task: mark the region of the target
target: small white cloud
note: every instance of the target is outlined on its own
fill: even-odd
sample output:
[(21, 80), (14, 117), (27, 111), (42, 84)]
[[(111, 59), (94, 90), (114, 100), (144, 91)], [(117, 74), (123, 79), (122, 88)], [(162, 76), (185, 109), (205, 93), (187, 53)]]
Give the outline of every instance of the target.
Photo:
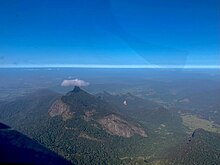
[(63, 83), (62, 81), (61, 86), (65, 87), (72, 86), (78, 86), (79, 87), (86, 86), (90, 85), (88, 84), (90, 83), (83, 80), (78, 79), (74, 79), (72, 80), (63, 80)]

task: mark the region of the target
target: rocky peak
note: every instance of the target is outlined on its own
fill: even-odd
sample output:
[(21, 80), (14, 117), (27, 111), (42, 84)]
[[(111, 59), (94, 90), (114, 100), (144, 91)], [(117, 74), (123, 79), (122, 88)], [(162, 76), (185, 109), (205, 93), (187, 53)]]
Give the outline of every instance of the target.
[(75, 86), (73, 90), (73, 92), (75, 92), (76, 93), (81, 91), (81, 88), (77, 86)]
[(101, 100), (76, 86), (73, 91), (68, 92), (68, 93), (57, 100), (53, 103), (49, 110), (49, 114), (51, 117), (60, 116), (61, 116), (64, 121), (71, 119), (74, 117), (83, 117), (84, 120), (88, 122), (89, 121), (93, 120), (94, 122), (98, 122), (105, 131), (113, 135), (115, 135), (129, 138), (130, 137), (134, 135), (139, 135), (144, 137), (148, 137), (147, 136), (144, 129), (139, 125), (135, 123), (129, 121), (128, 118), (122, 117), (117, 111), (114, 106), (112, 106), (103, 100)]
[(65, 103), (72, 106), (75, 109), (81, 109), (86, 106), (86, 107), (97, 103), (96, 97), (88, 93), (80, 88), (81, 87), (75, 86), (75, 88), (73, 90), (69, 92), (65, 95), (61, 97), (61, 100)]
[(76, 95), (74, 94), (78, 93), (83, 92), (83, 91), (80, 87), (76, 86), (75, 86), (73, 90), (67, 93), (66, 96)]

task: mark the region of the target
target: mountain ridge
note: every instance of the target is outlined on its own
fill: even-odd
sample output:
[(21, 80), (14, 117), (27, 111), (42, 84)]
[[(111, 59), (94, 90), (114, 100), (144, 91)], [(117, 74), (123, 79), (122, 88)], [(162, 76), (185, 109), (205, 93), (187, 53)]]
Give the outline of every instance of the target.
[(100, 124), (104, 130), (105, 130), (113, 135), (121, 136), (126, 137), (130, 137), (136, 134), (141, 135), (139, 136), (147, 137), (147, 136), (144, 130), (140, 125), (131, 123), (130, 122), (126, 120), (126, 118), (117, 113), (117, 110), (106, 102), (88, 93), (76, 86), (73, 90), (69, 92), (65, 95), (61, 97), (61, 99), (55, 101), (52, 105), (49, 110), (49, 114), (51, 117), (62, 116), (62, 117), (64, 121), (72, 119), (76, 116), (79, 115), (84, 117), (82, 118), (87, 121), (92, 120)]

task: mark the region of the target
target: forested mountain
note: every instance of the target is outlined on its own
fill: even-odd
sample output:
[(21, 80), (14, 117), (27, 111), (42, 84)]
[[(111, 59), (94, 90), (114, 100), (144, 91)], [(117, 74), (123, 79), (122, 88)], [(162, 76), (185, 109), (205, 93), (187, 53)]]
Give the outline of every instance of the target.
[[(1, 113), (1, 120), (14, 127), (20, 131), (33, 138), (49, 148), (75, 163), (75, 159), (77, 159), (78, 163), (85, 164), (95, 164), (98, 162), (107, 162), (115, 164), (122, 162), (117, 154), (133, 152), (121, 146), (131, 145), (135, 148), (141, 146), (141, 140), (142, 141), (147, 139), (147, 128), (143, 127), (132, 119), (125, 116), (118, 112), (116, 108), (103, 100), (88, 93), (82, 90), (78, 87), (75, 87), (74, 89), (63, 96), (46, 90), (36, 92), (25, 97), (22, 97), (17, 99), (2, 103), (0, 107)], [(140, 138), (140, 143), (134, 144)]]
[(115, 105), (120, 111), (120, 112), (145, 123), (149, 128), (158, 128), (162, 123), (162, 125), (166, 125), (166, 127), (172, 131), (179, 132), (184, 131), (184, 130), (180, 116), (175, 111), (171, 111), (168, 109), (159, 104), (152, 101), (140, 98), (135, 96), (130, 93), (113, 95), (107, 92), (102, 92), (104, 93), (98, 93), (97, 96), (108, 102), (113, 105)]
[[(60, 155), (76, 164), (148, 164), (161, 162), (177, 164), (183, 160), (191, 162), (184, 157), (185, 150), (192, 155), (192, 160), (194, 160), (201, 149), (215, 149), (215, 146), (210, 146), (213, 138), (212, 134), (199, 130), (196, 131), (186, 145), (179, 145), (187, 136), (186, 131), (179, 114), (172, 111), (154, 102), (137, 97), (130, 94), (112, 95), (106, 92), (95, 95), (90, 94), (76, 86), (73, 90), (62, 96), (48, 90), (41, 90), (16, 99), (5, 102), (1, 102), (0, 107), (1, 114), (0, 120), (6, 123), (39, 142)], [(186, 146), (196, 146), (201, 143), (200, 149), (195, 149), (192, 153)], [(217, 150), (212, 153), (219, 154)]]
[(179, 145), (171, 150), (167, 151), (168, 155), (166, 158), (159, 161), (155, 161), (155, 162), (151, 164), (175, 165), (177, 164), (180, 165), (190, 165), (194, 164), (199, 165), (210, 165), (210, 164), (214, 165), (218, 165), (220, 162), (220, 134), (208, 132), (202, 129), (196, 129), (192, 134), (192, 135), (185, 140)]

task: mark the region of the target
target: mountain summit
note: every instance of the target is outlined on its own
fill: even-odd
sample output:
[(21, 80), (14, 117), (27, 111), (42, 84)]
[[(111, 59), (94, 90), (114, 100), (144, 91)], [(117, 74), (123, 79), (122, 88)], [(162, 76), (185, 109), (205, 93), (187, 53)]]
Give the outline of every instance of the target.
[(76, 86), (74, 89), (55, 101), (52, 105), (49, 110), (49, 115), (52, 117), (57, 117), (61, 116), (63, 121), (80, 119), (86, 121), (88, 125), (91, 121), (101, 126), (101, 128), (111, 135), (126, 137), (130, 137), (136, 134), (141, 136), (146, 137), (145, 131), (139, 124), (132, 122), (127, 118), (123, 117), (117, 110), (116, 108), (98, 97), (92, 95), (83, 90)]
[(76, 86), (75, 86), (73, 90), (73, 92), (77, 92), (76, 93), (81, 91), (80, 87)]
[(84, 90), (80, 90), (82, 89), (78, 86), (75, 86), (73, 90), (67, 93), (67, 95), (70, 95), (75, 93), (82, 92)]
[[(10, 102), (6, 102), (0, 106), (1, 114), (0, 119), (22, 132), (61, 155), (75, 164), (100, 164), (100, 162), (106, 162), (106, 159), (111, 164), (122, 164), (122, 160), (118, 156), (118, 154), (130, 153), (141, 147), (144, 148), (142, 141), (147, 141), (152, 138), (149, 133), (148, 139), (145, 131), (148, 128), (125, 115), (124, 113), (118, 112), (118, 108), (99, 97), (91, 94), (76, 86), (73, 90), (63, 95), (56, 94), (44, 91), (44, 95), (40, 94), (29, 95)], [(128, 151), (128, 147), (124, 147), (128, 144), (131, 151)], [(79, 163), (75, 162), (76, 159)]]

